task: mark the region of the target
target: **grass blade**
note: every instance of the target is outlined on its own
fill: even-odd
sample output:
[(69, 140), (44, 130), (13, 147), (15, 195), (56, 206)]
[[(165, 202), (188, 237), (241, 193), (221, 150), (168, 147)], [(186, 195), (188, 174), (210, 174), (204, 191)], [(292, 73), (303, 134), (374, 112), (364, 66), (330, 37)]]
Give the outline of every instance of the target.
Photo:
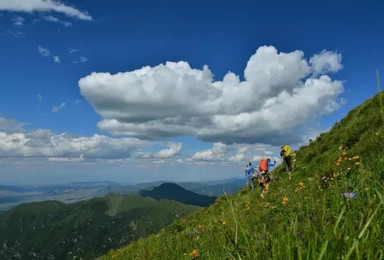
[(328, 239), (323, 245), (321, 249), (320, 256), (319, 254), (318, 260), (321, 260), (323, 257), (326, 251), (328, 243)]

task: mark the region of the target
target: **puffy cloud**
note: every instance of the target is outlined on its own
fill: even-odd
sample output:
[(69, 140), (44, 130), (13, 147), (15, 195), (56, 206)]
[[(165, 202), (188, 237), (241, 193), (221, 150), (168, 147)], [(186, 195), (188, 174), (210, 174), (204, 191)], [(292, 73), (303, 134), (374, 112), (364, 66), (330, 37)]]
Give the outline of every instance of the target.
[(52, 112), (56, 113), (60, 110), (66, 106), (66, 103), (64, 102), (62, 103), (58, 106), (53, 106), (52, 108)]
[(50, 12), (52, 11), (64, 14), (70, 17), (73, 17), (82, 20), (91, 21), (92, 17), (87, 13), (79, 10), (73, 7), (66, 5), (60, 1), (48, 0), (0, 0), (0, 10), (8, 11), (21, 12), (29, 12), (27, 13), (36, 12)]
[(155, 152), (155, 157), (158, 158), (166, 158), (173, 157), (180, 154), (182, 147), (182, 143), (168, 143), (169, 147), (170, 148), (161, 150), (156, 153)]
[(129, 158), (132, 152), (147, 145), (147, 142), (132, 138), (112, 138), (105, 136), (96, 134), (89, 137), (79, 137), (64, 133), (62, 134), (55, 134), (48, 130), (41, 129), (26, 133), (10, 133), (0, 132), (0, 154), (4, 157), (21, 157), (25, 158), (32, 157), (38, 157), (49, 158), (50, 161), (81, 161), (85, 159), (112, 159)]
[(72, 26), (72, 23), (65, 21), (63, 21), (58, 18), (51, 15), (47, 15), (49, 16), (44, 16), (44, 19), (49, 22), (56, 23), (60, 24), (66, 27)]
[(244, 166), (247, 162), (251, 162), (256, 165), (263, 158), (270, 158), (273, 160), (279, 161), (279, 146), (274, 146), (262, 144), (256, 144), (252, 145), (246, 144), (236, 144), (228, 145), (221, 143), (214, 143), (212, 148), (194, 153), (191, 157), (186, 160), (187, 162), (201, 164), (208, 164), (227, 165), (225, 166), (233, 165)]
[(160, 159), (160, 158), (164, 159), (167, 158), (171, 158), (180, 155), (180, 154), (182, 147), (182, 143), (178, 143), (170, 142), (166, 145), (170, 148), (160, 150), (157, 152), (153, 153), (137, 152), (135, 155), (136, 158), (155, 158)]
[(311, 58), (309, 62), (311, 66), (314, 76), (318, 75), (319, 74), (324, 74), (330, 72), (334, 73), (339, 71), (342, 67), (341, 60), (342, 58), (341, 54), (323, 50), (320, 54), (315, 55)]
[(13, 119), (8, 119), (1, 117), (0, 118), (0, 131), (10, 132), (21, 131), (22, 131), (23, 123), (17, 121)]
[(227, 145), (222, 143), (214, 143), (212, 149), (208, 149), (200, 152), (197, 152), (192, 156), (191, 160), (196, 161), (220, 161), (224, 160), (226, 155), (227, 155)]
[[(244, 72), (244, 82), (232, 72), (228, 72), (221, 81), (214, 81), (212, 72), (205, 65), (202, 70), (191, 68), (187, 62), (169, 62), (152, 67), (147, 66), (137, 70), (112, 75), (108, 73), (93, 73), (81, 79), (79, 85), (82, 94), (103, 118), (98, 124), (98, 128), (120, 135), (126, 135), (146, 139), (166, 138), (183, 135), (193, 135), (202, 140), (220, 143), (264, 143), (268, 144), (295, 143), (302, 141), (295, 128), (300, 125), (309, 122), (322, 115), (331, 113), (339, 107), (338, 97), (343, 91), (342, 82), (333, 80), (327, 75), (318, 75), (320, 71), (324, 73), (337, 71), (337, 65), (324, 65), (332, 63), (330, 57), (339, 56), (332, 52), (323, 52), (314, 56), (309, 64), (300, 50), (287, 53), (278, 52), (273, 46), (263, 46), (258, 49), (248, 62)], [(210, 154), (201, 154), (202, 158)]]
[(50, 54), (50, 50), (46, 48), (44, 48), (40, 46), (38, 46), (38, 50), (41, 55), (45, 57), (48, 57)]

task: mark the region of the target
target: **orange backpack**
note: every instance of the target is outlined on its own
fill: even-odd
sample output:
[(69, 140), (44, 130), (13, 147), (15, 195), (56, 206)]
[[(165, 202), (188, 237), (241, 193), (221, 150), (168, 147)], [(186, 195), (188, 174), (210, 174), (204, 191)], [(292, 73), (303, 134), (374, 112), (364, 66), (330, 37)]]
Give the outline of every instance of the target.
[(259, 166), (259, 170), (260, 172), (262, 171), (267, 172), (268, 170), (268, 159), (262, 159), (260, 162)]

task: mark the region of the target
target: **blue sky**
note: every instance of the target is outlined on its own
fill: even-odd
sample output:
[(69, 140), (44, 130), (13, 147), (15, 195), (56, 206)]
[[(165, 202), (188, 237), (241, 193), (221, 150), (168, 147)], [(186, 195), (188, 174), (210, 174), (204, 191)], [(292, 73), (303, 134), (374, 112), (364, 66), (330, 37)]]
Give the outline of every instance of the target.
[(0, 184), (40, 184), (76, 181), (109, 180), (124, 182), (137, 182), (157, 180), (207, 180), (242, 177), (242, 169), (247, 161), (257, 162), (260, 158), (269, 157), (278, 160), (279, 144), (287, 143), (296, 148), (330, 127), (351, 109), (377, 93), (375, 73), (377, 68), (383, 74), (384, 4), (379, 1), (247, 1), (86, 1), (3, 0), (0, 4), (0, 175)]

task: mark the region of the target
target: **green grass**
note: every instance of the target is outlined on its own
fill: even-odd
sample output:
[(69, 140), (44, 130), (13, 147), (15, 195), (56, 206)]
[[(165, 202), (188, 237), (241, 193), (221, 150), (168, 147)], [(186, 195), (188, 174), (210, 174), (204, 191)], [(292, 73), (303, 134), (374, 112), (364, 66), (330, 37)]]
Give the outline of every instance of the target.
[[(314, 141), (297, 151), (297, 167), (290, 182), (280, 166), (273, 173), (280, 176), (280, 181), (271, 183), (270, 190), (265, 198), (261, 198), (258, 190), (249, 191), (244, 189), (230, 196), (225, 195), (218, 198), (216, 203), (209, 207), (194, 213), (183, 219), (178, 220), (157, 234), (139, 240), (125, 247), (108, 253), (101, 259), (190, 259), (195, 258), (206, 259), (384, 259), (384, 239), (383, 235), (384, 223), (384, 136), (380, 113), (379, 97), (376, 96), (350, 112), (348, 116), (338, 123), (328, 132), (321, 135)], [(356, 198), (347, 198), (342, 194), (351, 192), (356, 193)], [(284, 197), (288, 198), (286, 205), (282, 203)]]

